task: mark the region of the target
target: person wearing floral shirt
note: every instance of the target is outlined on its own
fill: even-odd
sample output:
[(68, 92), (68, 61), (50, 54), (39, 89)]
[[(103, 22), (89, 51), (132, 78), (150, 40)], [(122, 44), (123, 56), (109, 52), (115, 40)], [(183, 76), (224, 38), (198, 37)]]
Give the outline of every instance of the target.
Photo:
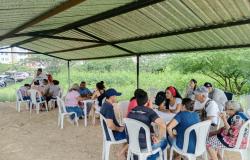
[[(209, 155), (212, 160), (217, 160), (222, 158), (218, 152), (218, 150), (225, 148), (234, 148), (236, 144), (239, 134), (241, 127), (244, 123), (246, 121), (249, 119), (242, 111), (241, 113), (241, 108), (240, 104), (235, 101), (230, 101), (226, 102), (226, 114), (224, 113), (220, 113), (221, 118), (224, 123), (224, 127), (219, 130), (216, 134), (208, 138), (207, 143), (207, 147)], [(247, 145), (247, 130), (243, 137), (240, 148), (244, 149)], [(228, 114), (229, 118), (227, 120), (227, 116)]]

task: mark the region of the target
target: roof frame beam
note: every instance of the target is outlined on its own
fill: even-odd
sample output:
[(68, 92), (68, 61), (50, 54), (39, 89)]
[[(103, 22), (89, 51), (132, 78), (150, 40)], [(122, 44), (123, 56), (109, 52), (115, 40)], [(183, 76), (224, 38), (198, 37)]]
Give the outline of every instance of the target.
[(68, 61), (70, 60), (59, 57), (51, 55), (50, 55), (40, 52), (30, 49), (24, 47), (18, 46), (14, 46), (12, 47), (16, 47), (27, 50), (31, 52), (34, 52), (33, 55), (34, 53), (43, 55), (48, 56), (54, 58), (60, 59), (63, 60)]
[(53, 8), (45, 12), (40, 15), (35, 17), (29, 21), (25, 23), (20, 26), (17, 27), (4, 35), (0, 37), (0, 41), (6, 38), (25, 29), (49, 18), (53, 16), (70, 8), (81, 3), (86, 0), (68, 0)]
[(16, 51), (12, 52), (7, 51), (9, 52), (1, 51), (0, 52), (0, 53), (4, 53), (17, 54), (37, 54), (34, 52), (14, 52)]
[[(137, 1), (115, 8), (112, 9), (98, 14), (72, 23), (64, 25), (64, 26), (54, 29), (40, 31), (40, 33), (49, 34), (55, 34), (63, 32), (69, 30), (73, 29), (87, 25), (100, 21), (117, 16), (123, 14), (151, 5), (164, 1), (165, 0), (137, 0)], [(34, 41), (37, 38), (30, 38), (30, 39), (18, 42), (18, 43), (12, 45), (20, 45)]]
[(91, 37), (95, 39), (104, 43), (105, 44), (107, 44), (113, 47), (118, 49), (129, 53), (133, 55), (136, 54), (136, 53), (132, 51), (125, 48), (119, 46), (115, 44), (113, 44), (101, 38), (96, 36), (81, 29), (78, 28), (76, 29), (75, 30), (83, 34)]
[(135, 55), (126, 54), (126, 55), (109, 56), (105, 57), (86, 58), (78, 59), (71, 59), (72, 61), (83, 60), (90, 60), (105, 59), (114, 58), (125, 57), (129, 57), (138, 55), (140, 56), (145, 55), (149, 55), (166, 54), (172, 54), (183, 53), (194, 52), (209, 51), (224, 50), (231, 49), (246, 48), (250, 48), (250, 44), (247, 44), (243, 45), (235, 45), (224, 47), (213, 47), (203, 48), (187, 49), (174, 50), (164, 51), (147, 52), (144, 52), (138, 53)]
[(63, 40), (72, 41), (85, 42), (100, 43), (101, 43), (100, 41), (88, 39), (76, 38), (61, 36), (52, 35), (40, 34), (28, 33), (30, 34), (25, 33), (21, 33), (19, 34), (14, 34), (13, 37), (28, 36), (39, 38), (43, 38), (54, 39)]
[(231, 22), (216, 24), (214, 24), (202, 26), (191, 28), (183, 29), (170, 32), (164, 32), (156, 34), (152, 34), (139, 37), (135, 37), (121, 40), (110, 42), (111, 43), (115, 44), (122, 43), (133, 42), (143, 40), (153, 39), (156, 38), (167, 37), (172, 36), (185, 34), (198, 32), (210, 30), (224, 28), (228, 27), (239, 26), (243, 25), (250, 24), (250, 19), (244, 19), (240, 20)]
[[(197, 27), (188, 29), (181, 30), (170, 32), (165, 32), (157, 34), (153, 34), (140, 37), (135, 37), (127, 39), (119, 40), (115, 41), (111, 41), (108, 43), (103, 43), (92, 45), (74, 48), (64, 50), (60, 50), (52, 52), (48, 52), (48, 54), (55, 53), (65, 52), (72, 51), (80, 50), (98, 47), (108, 45), (115, 45), (119, 46), (117, 44), (132, 42), (144, 40), (154, 39), (155, 38), (168, 37), (177, 35), (181, 35), (191, 33), (201, 32), (204, 31), (217, 29), (229, 27), (238, 26), (249, 24), (250, 24), (250, 19), (243, 19), (245, 20), (240, 20), (232, 22), (217, 24), (213, 24), (201, 27)], [(78, 31), (80, 30), (78, 29), (74, 29)]]

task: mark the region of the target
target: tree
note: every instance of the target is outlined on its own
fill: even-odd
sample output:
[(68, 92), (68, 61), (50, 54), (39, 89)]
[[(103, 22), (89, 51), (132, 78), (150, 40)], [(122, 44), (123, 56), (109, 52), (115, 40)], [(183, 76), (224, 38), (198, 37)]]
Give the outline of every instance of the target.
[(249, 50), (234, 50), (230, 51), (211, 52), (191, 54), (185, 56), (179, 57), (173, 57), (170, 61), (171, 66), (178, 70), (179, 70), (183, 73), (189, 73), (198, 72), (210, 77), (216, 81), (219, 85), (223, 87), (225, 91), (229, 91), (235, 94), (241, 94), (244, 92), (243, 89), (249, 81), (250, 77), (250, 73), (249, 71), (250, 65)]
[(40, 66), (45, 68), (47, 72), (54, 74), (59, 73), (63, 67), (64, 70), (66, 67), (66, 61), (51, 57), (42, 55), (30, 55), (29, 58), (25, 59), (22, 63), (35, 63), (39, 65)]

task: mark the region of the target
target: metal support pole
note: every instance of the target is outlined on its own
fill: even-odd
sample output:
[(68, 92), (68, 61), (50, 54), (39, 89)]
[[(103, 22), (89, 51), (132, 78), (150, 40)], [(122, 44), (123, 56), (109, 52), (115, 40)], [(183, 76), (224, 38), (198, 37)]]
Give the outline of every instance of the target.
[(70, 84), (71, 86), (70, 81), (71, 83), (70, 72), (70, 62), (69, 59), (67, 63), (68, 73), (68, 89), (70, 89)]
[(137, 61), (136, 65), (136, 69), (137, 73), (136, 71), (137, 79), (137, 90), (139, 87), (139, 79), (140, 65), (140, 60), (139, 62), (140, 58), (140, 55), (137, 55), (136, 58), (136, 63)]

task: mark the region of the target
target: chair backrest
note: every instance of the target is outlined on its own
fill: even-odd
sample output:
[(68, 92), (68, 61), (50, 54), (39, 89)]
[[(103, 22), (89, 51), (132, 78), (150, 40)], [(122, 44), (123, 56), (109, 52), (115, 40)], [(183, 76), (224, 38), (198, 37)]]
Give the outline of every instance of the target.
[(16, 101), (23, 101), (23, 98), (20, 90), (17, 90), (16, 93)]
[(122, 117), (121, 118), (127, 117), (126, 116), (128, 109), (129, 101), (127, 100), (123, 101), (120, 101), (118, 104), (120, 112)]
[(57, 102), (59, 114), (66, 113), (67, 113), (64, 102), (61, 98), (57, 96)]
[(250, 117), (250, 109), (246, 109), (248, 110), (246, 111), (248, 116)]
[(60, 98), (64, 97), (63, 96), (63, 89), (61, 87), (58, 94), (59, 99)]
[(205, 120), (207, 121), (200, 122), (191, 126), (187, 128), (184, 134), (184, 140), (183, 147), (182, 151), (186, 153), (187, 153), (188, 149), (190, 133), (193, 131), (195, 132), (196, 136), (196, 145), (194, 154), (196, 155), (200, 155), (204, 153), (206, 150), (206, 142), (210, 127), (211, 123), (211, 120)]
[(236, 149), (240, 149), (241, 144), (243, 140), (244, 136), (246, 136), (245, 134), (247, 134), (247, 145), (246, 148), (248, 148), (250, 139), (250, 120), (249, 120), (245, 122), (241, 127), (237, 140), (236, 144), (234, 148)]
[(100, 120), (103, 134), (103, 138), (104, 140), (108, 140), (114, 142), (115, 140), (112, 130), (107, 127), (107, 121), (105, 117), (101, 114), (100, 115)]
[[(37, 102), (37, 97), (40, 103), (41, 101), (41, 96), (40, 96), (38, 91), (34, 89), (31, 89), (29, 90), (30, 94), (31, 102), (34, 104), (38, 103)], [(38, 98), (37, 96), (38, 94)]]
[(139, 134), (141, 129), (143, 129), (145, 132), (147, 148), (146, 147), (145, 151), (150, 152), (152, 152), (151, 140), (150, 135), (150, 131), (148, 126), (141, 122), (133, 119), (128, 118), (124, 118), (124, 120), (128, 134), (129, 138), (129, 148), (132, 153), (136, 154), (140, 154), (141, 152), (141, 150), (139, 142)]
[(224, 92), (228, 100), (232, 100), (233, 98), (233, 93), (228, 92)]

